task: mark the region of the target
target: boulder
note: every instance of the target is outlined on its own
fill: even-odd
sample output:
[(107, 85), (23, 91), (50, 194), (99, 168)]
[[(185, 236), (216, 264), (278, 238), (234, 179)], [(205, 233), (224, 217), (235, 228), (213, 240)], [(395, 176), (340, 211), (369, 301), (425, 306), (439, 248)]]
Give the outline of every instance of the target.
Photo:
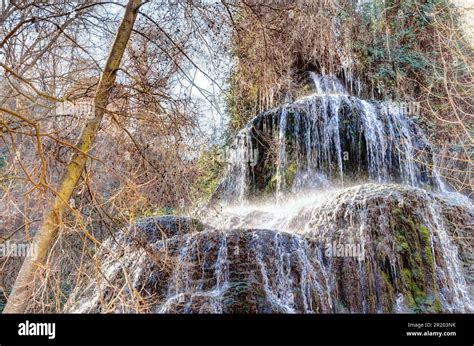
[[(473, 312), (472, 279), (463, 267), (463, 263), (473, 251), (472, 233), (473, 209), (469, 206), (440, 198), (420, 189), (391, 185), (366, 184), (341, 190), (313, 207), (304, 206), (296, 212), (294, 217), (308, 224), (306, 231), (295, 231), (282, 225), (280, 229), (262, 229), (246, 227), (217, 229), (186, 218), (160, 218), (140, 220), (135, 226), (135, 234), (146, 235), (142, 242), (130, 242), (129, 236), (105, 243), (97, 257), (102, 275), (81, 282), (70, 296), (65, 308), (66, 312), (137, 312), (160, 313), (380, 313), (403, 312)], [(250, 214), (253, 219), (264, 218), (267, 211), (256, 211)], [(351, 252), (347, 245), (363, 245), (363, 252)], [(286, 224), (293, 225), (291, 217)]]

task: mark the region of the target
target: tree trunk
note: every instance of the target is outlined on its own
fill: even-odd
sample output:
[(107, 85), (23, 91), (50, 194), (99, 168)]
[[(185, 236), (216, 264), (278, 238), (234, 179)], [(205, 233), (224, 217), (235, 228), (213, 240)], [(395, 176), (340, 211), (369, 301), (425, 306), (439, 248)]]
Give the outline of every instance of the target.
[(141, 0), (129, 0), (121, 23), (119, 27), (105, 66), (100, 78), (94, 99), (95, 116), (88, 120), (79, 139), (78, 147), (81, 151), (77, 151), (68, 164), (57, 194), (53, 203), (33, 241), (34, 251), (32, 256), (25, 258), (3, 313), (23, 313), (32, 294), (32, 286), (37, 269), (45, 264), (48, 252), (57, 236), (63, 213), (66, 209), (71, 196), (85, 167), (87, 156), (100, 125), (109, 99), (110, 91), (114, 85), (117, 72), (136, 19)]

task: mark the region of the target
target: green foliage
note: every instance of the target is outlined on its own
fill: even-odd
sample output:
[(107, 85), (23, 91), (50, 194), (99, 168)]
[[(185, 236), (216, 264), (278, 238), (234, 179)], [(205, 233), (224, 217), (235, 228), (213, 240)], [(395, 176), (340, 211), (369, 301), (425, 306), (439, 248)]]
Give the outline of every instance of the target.
[(397, 250), (402, 259), (403, 267), (401, 271), (401, 280), (406, 293), (404, 293), (407, 306), (414, 312), (438, 312), (442, 310), (437, 295), (435, 281), (435, 271), (433, 265), (433, 260), (430, 242), (429, 230), (423, 225), (413, 220), (406, 218), (401, 209), (395, 209), (394, 212), (396, 229), (394, 228), (395, 241), (397, 245)]
[(271, 176), (265, 188), (264, 192), (267, 193), (271, 192), (275, 190), (277, 185), (278, 176), (275, 169), (275, 171)]
[(296, 173), (296, 164), (295, 162), (291, 162), (286, 168), (285, 173), (285, 179), (287, 186), (291, 186), (293, 184)]
[(259, 88), (258, 73), (254, 70), (250, 71), (239, 64), (234, 70), (228, 82), (229, 83), (229, 87), (226, 92), (226, 106), (229, 117), (229, 121), (230, 133), (233, 134), (244, 126), (257, 112), (259, 101)]
[(429, 230), (423, 225), (419, 225), (419, 233), (425, 245), (428, 245), (430, 242)]
[(412, 309), (415, 313), (437, 312), (441, 311), (440, 303), (438, 298), (434, 298), (432, 295), (428, 295), (426, 289), (420, 288), (418, 283), (420, 273), (416, 271), (412, 272), (407, 269), (403, 269), (402, 274), (403, 281), (408, 291), (405, 296), (408, 307)]
[[(397, 1), (386, 1), (372, 0), (364, 3), (364, 9), (360, 11), (361, 15), (361, 24), (353, 38), (353, 52), (359, 65), (357, 69), (364, 79), (375, 87), (380, 96), (397, 99), (408, 96), (417, 98), (421, 92), (420, 85), (430, 89), (431, 95), (435, 96), (434, 100), (443, 98), (445, 92), (442, 88), (443, 73), (436, 73), (444, 68), (441, 62), (440, 47), (436, 38), (442, 30), (455, 30), (458, 26), (458, 17), (452, 4), (447, 0), (435, 0), (421, 1), (417, 0)], [(468, 71), (469, 67), (463, 62), (451, 58), (449, 50), (445, 55), (450, 69), (457, 71)], [(457, 44), (460, 50), (469, 49), (461, 40)], [(345, 19), (345, 25), (349, 25), (351, 19)]]
[(369, 80), (379, 89), (382, 94), (394, 96), (397, 92), (395, 88), (399, 86), (400, 78), (418, 79), (419, 74), (424, 72), (429, 65), (432, 50), (426, 50), (424, 46), (426, 39), (430, 37), (433, 30), (429, 15), (430, 6), (423, 6), (421, 11), (417, 11), (420, 5), (417, 1), (405, 1), (395, 5), (391, 1), (385, 2), (385, 8), (380, 2), (376, 1), (378, 7), (372, 2), (368, 2), (368, 6), (372, 6), (375, 10), (366, 12), (365, 29), (366, 35), (360, 35), (356, 37), (355, 52)]
[(395, 295), (395, 289), (393, 286), (390, 275), (387, 273), (381, 268), (379, 268), (380, 277), (383, 281), (383, 285), (381, 286), (382, 292), (383, 309), (384, 313), (389, 313), (393, 312), (394, 301), (393, 298)]
[(220, 176), (223, 170), (225, 162), (222, 156), (223, 149), (218, 146), (214, 146), (208, 150), (202, 152), (197, 160), (198, 176), (193, 186), (197, 193), (197, 197), (208, 198), (214, 193), (218, 185)]
[(146, 217), (153, 216), (158, 216), (173, 215), (177, 215), (179, 214), (174, 208), (167, 206), (159, 208), (153, 208), (146, 210), (142, 213), (142, 216)]
[(0, 171), (4, 169), (6, 166), (6, 159), (4, 155), (3, 156), (1, 152), (0, 154)]
[[(286, 186), (292, 186), (295, 176), (297, 167), (295, 162), (292, 161), (287, 165), (283, 167), (282, 168), (280, 172), (282, 181), (285, 187)], [(271, 176), (266, 185), (264, 192), (267, 193), (275, 191), (277, 184), (278, 178), (278, 174), (276, 170), (274, 170), (274, 172)]]

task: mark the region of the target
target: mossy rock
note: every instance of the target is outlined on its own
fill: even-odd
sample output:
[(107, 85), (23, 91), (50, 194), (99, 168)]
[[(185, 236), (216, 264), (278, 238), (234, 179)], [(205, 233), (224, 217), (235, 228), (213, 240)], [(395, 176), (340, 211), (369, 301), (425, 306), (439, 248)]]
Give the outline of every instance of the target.
[(435, 282), (435, 272), (433, 264), (433, 257), (430, 245), (430, 237), (429, 230), (415, 219), (411, 219), (399, 209), (395, 209), (393, 214), (395, 224), (394, 228), (398, 254), (401, 258), (400, 264), (402, 264), (401, 277), (402, 287), (404, 291), (405, 300), (408, 308), (417, 313), (438, 312), (440, 308), (440, 304)]

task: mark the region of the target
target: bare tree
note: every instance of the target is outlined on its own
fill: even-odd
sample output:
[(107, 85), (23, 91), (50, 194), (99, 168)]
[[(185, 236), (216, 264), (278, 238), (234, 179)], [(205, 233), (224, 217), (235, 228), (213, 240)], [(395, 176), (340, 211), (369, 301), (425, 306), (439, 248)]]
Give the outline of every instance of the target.
[(98, 130), (108, 103), (109, 96), (115, 82), (116, 75), (118, 70), (135, 22), (141, 0), (130, 0), (127, 6), (104, 69), (102, 73), (95, 93), (94, 102), (95, 115), (87, 122), (79, 141), (78, 150), (68, 164), (53, 205), (45, 218), (39, 231), (36, 235), (33, 243), (36, 249), (34, 256), (27, 258), (24, 262), (18, 276), (4, 312), (9, 313), (20, 313), (24, 311), (32, 292), (31, 287), (36, 271), (45, 261), (52, 244), (56, 238), (63, 213), (68, 207), (70, 197), (84, 169), (91, 146)]

